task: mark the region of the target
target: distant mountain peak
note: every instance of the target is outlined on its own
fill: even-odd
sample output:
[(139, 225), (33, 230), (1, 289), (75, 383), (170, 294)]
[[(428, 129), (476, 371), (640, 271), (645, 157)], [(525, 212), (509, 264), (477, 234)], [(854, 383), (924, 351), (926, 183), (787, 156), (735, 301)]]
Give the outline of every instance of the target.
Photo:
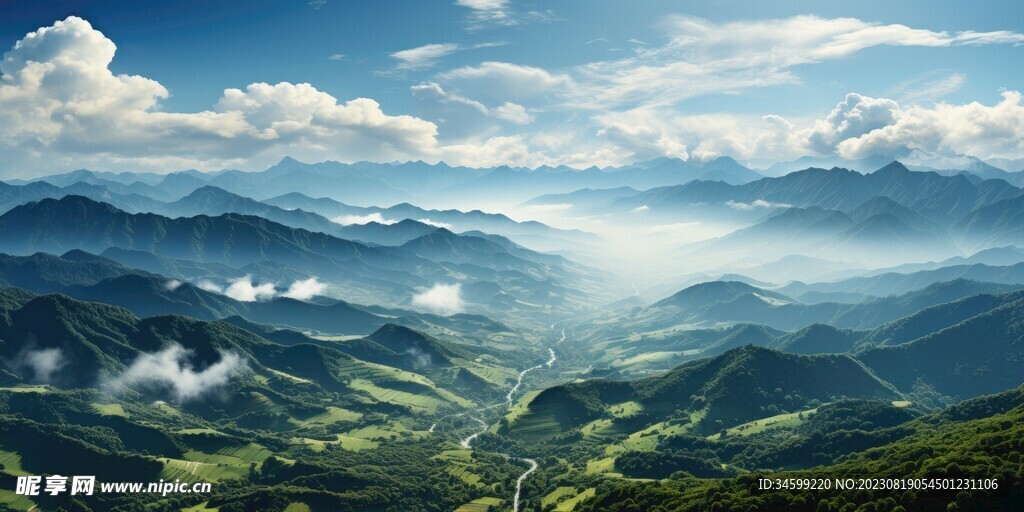
[(894, 173), (910, 173), (911, 171), (903, 164), (898, 161), (894, 160), (892, 162), (875, 171), (875, 173)]
[(56, 208), (64, 212), (74, 212), (73, 208), (82, 208), (92, 210), (99, 210), (111, 212), (122, 212), (110, 204), (94, 200), (85, 196), (72, 194), (59, 198), (47, 198), (17, 207), (14, 209), (26, 208), (24, 209), (41, 208)]
[(205, 185), (196, 189), (185, 197), (209, 195), (240, 197), (222, 188), (212, 185)]
[(406, 337), (411, 337), (417, 339), (425, 339), (426, 337), (423, 333), (407, 327), (395, 324), (389, 323), (382, 326), (366, 338), (373, 340), (384, 340), (398, 336), (405, 338)]
[[(68, 260), (81, 262), (98, 261), (120, 265), (120, 264), (102, 256), (78, 249), (72, 249), (61, 255), (60, 258)], [(46, 253), (35, 253), (38, 254), (48, 254)]]
[(657, 307), (669, 305), (686, 305), (699, 304), (704, 305), (725, 300), (730, 300), (739, 295), (763, 291), (761, 289), (739, 281), (709, 281), (690, 286), (656, 303), (651, 307)]

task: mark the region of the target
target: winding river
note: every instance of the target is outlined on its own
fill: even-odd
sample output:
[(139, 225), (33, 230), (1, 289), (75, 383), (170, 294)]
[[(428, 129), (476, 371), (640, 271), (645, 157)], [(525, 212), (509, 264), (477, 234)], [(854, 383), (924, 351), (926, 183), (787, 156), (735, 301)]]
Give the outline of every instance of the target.
[(550, 356), (549, 360), (545, 363), (528, 368), (519, 373), (516, 384), (512, 387), (506, 396), (506, 402), (510, 407), (512, 404), (514, 395), (518, 391), (522, 384), (525, 375), (533, 371), (546, 367), (551, 367), (557, 360), (556, 354), (552, 348), (548, 348)]
[(519, 477), (516, 482), (516, 489), (513, 502), (513, 512), (518, 512), (519, 510), (522, 485), (526, 478), (532, 473), (538, 469), (539, 465), (535, 460), (527, 458), (518, 459), (527, 462), (531, 467)]
[[(549, 347), (549, 359), (544, 363), (526, 369), (520, 372), (516, 382), (506, 396), (506, 401), (477, 409), (477, 413), (502, 405), (512, 406), (514, 396), (521, 386), (525, 375), (533, 371), (546, 367), (551, 368), (557, 360), (556, 352)], [(508, 454), (503, 454), (509, 458), (525, 462), (530, 466), (528, 470), (521, 474), (516, 481), (516, 488), (513, 500), (513, 512), (519, 512), (520, 501), (522, 492), (522, 485), (528, 476), (537, 470), (539, 466), (535, 459), (513, 457)], [(472, 449), (472, 444), (475, 439), (487, 431), (488, 425), (481, 419), (474, 416), (473, 419), (480, 424), (480, 429), (461, 440), (459, 444), (463, 449)], [(564, 341), (566, 336), (563, 329), (561, 338), (557, 343)], [(437, 424), (430, 426), (429, 432), (433, 432)]]
[(487, 431), (488, 425), (484, 421), (479, 418), (474, 417), (473, 419), (479, 423), (482, 429), (472, 434), (461, 441), (460, 442), (460, 446), (465, 449), (471, 449), (471, 443), (480, 435)]

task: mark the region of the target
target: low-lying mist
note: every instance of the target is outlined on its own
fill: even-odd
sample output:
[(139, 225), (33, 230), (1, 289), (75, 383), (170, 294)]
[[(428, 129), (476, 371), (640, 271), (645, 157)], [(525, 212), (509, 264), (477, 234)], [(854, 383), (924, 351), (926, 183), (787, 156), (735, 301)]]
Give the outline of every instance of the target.
[(227, 351), (220, 352), (220, 360), (198, 371), (192, 363), (193, 352), (178, 344), (171, 344), (156, 353), (142, 353), (123, 373), (106, 381), (104, 387), (115, 392), (125, 387), (136, 389), (168, 393), (173, 399), (179, 402), (198, 400), (217, 394), (222, 391), (232, 377), (236, 376), (247, 368), (247, 363), (238, 353)]

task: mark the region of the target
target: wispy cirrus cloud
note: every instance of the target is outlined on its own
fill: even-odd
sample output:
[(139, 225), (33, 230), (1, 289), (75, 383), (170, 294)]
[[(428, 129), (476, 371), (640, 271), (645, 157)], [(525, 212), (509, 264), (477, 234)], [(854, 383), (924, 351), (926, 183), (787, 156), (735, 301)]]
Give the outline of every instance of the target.
[(507, 7), (509, 3), (509, 0), (456, 0), (456, 4), (465, 7), (475, 10), (494, 10), (503, 9)]
[(795, 66), (842, 59), (869, 48), (880, 46), (950, 47), (971, 45), (1024, 44), (1024, 34), (1008, 31), (977, 32), (973, 31), (948, 32), (914, 28), (905, 25), (870, 22), (854, 18), (826, 18), (810, 15), (786, 18), (718, 23), (691, 16), (670, 16), (662, 23), (669, 42), (659, 46), (646, 46), (636, 49), (635, 55), (625, 59), (594, 63), (580, 67), (577, 72), (586, 78), (589, 99), (580, 103), (598, 106), (611, 106), (635, 103), (636, 98), (646, 98), (645, 104), (671, 104), (686, 98), (732, 90), (800, 82), (791, 69)]
[(452, 43), (444, 43), (442, 44), (428, 44), (413, 48), (394, 52), (390, 56), (400, 62), (396, 65), (397, 69), (404, 69), (409, 70), (429, 68), (435, 65), (440, 58), (451, 54), (459, 50), (459, 45)]
[[(865, 134), (896, 123), (896, 115), (915, 103), (933, 102), (961, 88), (967, 77), (960, 72), (908, 86), (897, 98), (904, 107), (897, 107), (894, 100), (855, 95), (840, 102), (838, 113), (815, 119), (814, 113), (788, 119), (768, 112), (761, 114), (708, 113), (696, 115), (683, 113), (678, 106), (684, 100), (715, 94), (739, 94), (750, 89), (801, 83), (798, 67), (848, 58), (869, 48), (888, 46), (944, 47), (1024, 44), (1024, 34), (1010, 31), (938, 31), (898, 24), (887, 24), (851, 18), (830, 18), (808, 15), (721, 23), (689, 16), (670, 16), (661, 21), (662, 38), (631, 39), (632, 55), (554, 70), (517, 63), (489, 61), (453, 69), (436, 75), (438, 89), (459, 91), (460, 98), (471, 99), (480, 111), (503, 100), (512, 101), (531, 112), (561, 112), (592, 127), (579, 155), (547, 154), (531, 160), (560, 163), (635, 160), (660, 156), (709, 158), (723, 154), (746, 158), (794, 158), (805, 154), (844, 151), (848, 154), (865, 154), (860, 146), (882, 149), (883, 136)], [(1002, 142), (991, 148), (964, 144), (968, 135), (947, 124), (952, 129), (943, 152), (965, 147), (989, 156), (1019, 156), (1024, 150)], [(970, 124), (1002, 141), (1016, 133), (1001, 134), (992, 116), (984, 115)], [(910, 140), (925, 130), (899, 129), (908, 144), (938, 148), (944, 144)], [(595, 147), (593, 135), (615, 156), (611, 159), (600, 155), (602, 148)], [(495, 3), (490, 9), (507, 8), (507, 3)], [(535, 153), (529, 146), (517, 154)], [(846, 139), (864, 140), (863, 144), (851, 141), (839, 146)], [(928, 107), (914, 108), (922, 116)], [(852, 100), (859, 105), (843, 107)], [(844, 119), (830, 121), (835, 114)], [(948, 114), (958, 109), (944, 108)]]
[(551, 10), (523, 10), (513, 7), (511, 0), (456, 0), (455, 4), (469, 9), (467, 16), (467, 31), (477, 31), (489, 28), (508, 27), (516, 27), (532, 23), (548, 23), (562, 20)]
[(941, 98), (960, 90), (968, 80), (965, 74), (956, 72), (947, 74), (937, 73), (930, 73), (916, 79), (899, 83), (894, 88), (892, 96), (901, 103), (907, 104), (933, 102), (937, 101)]
[(416, 96), (432, 98), (437, 101), (444, 103), (465, 105), (484, 115), (519, 125), (529, 124), (534, 120), (534, 116), (528, 112), (526, 108), (519, 104), (507, 101), (493, 108), (489, 108), (480, 102), (446, 90), (436, 82), (423, 82), (410, 88), (411, 92)]
[(461, 67), (439, 74), (438, 78), (445, 83), (449, 83), (471, 92), (474, 97), (484, 98), (490, 101), (514, 101), (518, 103), (529, 102), (547, 104), (557, 104), (574, 95), (579, 88), (578, 84), (565, 72), (552, 72), (539, 67), (495, 61), (486, 61), (477, 65)]
[[(897, 24), (885, 24), (852, 18), (827, 18), (811, 15), (721, 23), (695, 17), (675, 15), (665, 18), (660, 25), (666, 41), (660, 44), (634, 39), (630, 42), (636, 45), (629, 57), (593, 62), (557, 71), (506, 63), (489, 62), (444, 73), (441, 77), (453, 80), (478, 81), (497, 76), (505, 80), (515, 80), (528, 74), (532, 78), (530, 89), (547, 88), (558, 96), (551, 102), (569, 108), (603, 110), (623, 108), (670, 106), (691, 97), (801, 82), (794, 67), (846, 58), (871, 47), (896, 46), (940, 47), (1024, 44), (1024, 34), (1010, 31), (936, 31)], [(550, 77), (560, 77), (558, 85)]]
[(414, 96), (427, 97), (431, 97), (443, 103), (452, 103), (464, 105), (473, 109), (485, 115), (489, 115), (489, 109), (481, 102), (468, 98), (457, 93), (447, 91), (442, 86), (435, 82), (427, 81), (410, 87), (410, 90)]
[(470, 50), (502, 46), (508, 43), (497, 41), (499, 42), (485, 42), (469, 46), (465, 46), (454, 43), (438, 43), (426, 44), (418, 47), (397, 51), (389, 55), (398, 62), (396, 70), (420, 70), (433, 67), (444, 57), (460, 51)]

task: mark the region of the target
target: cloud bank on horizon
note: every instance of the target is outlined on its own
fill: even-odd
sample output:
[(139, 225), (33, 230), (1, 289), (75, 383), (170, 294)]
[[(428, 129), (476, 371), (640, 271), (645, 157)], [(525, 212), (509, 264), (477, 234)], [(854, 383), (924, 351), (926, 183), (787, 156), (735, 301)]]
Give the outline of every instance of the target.
[[(516, 46), (490, 38), (473, 43), (435, 42), (382, 54), (409, 84), (400, 90), (425, 112), (416, 115), (384, 109), (378, 98), (338, 98), (308, 83), (254, 83), (224, 90), (209, 109), (191, 112), (166, 112), (163, 105), (173, 93), (154, 78), (112, 71), (117, 44), (84, 19), (72, 16), (24, 35), (2, 56), (0, 94), (0, 178), (23, 177), (80, 168), (103, 170), (260, 169), (288, 155), (305, 160), (376, 161), (423, 159), (473, 167), (563, 165), (576, 167), (609, 166), (660, 156), (703, 159), (724, 155), (746, 160), (785, 160), (811, 155), (857, 159), (873, 155), (902, 156), (914, 150), (936, 155), (1018, 159), (1024, 157), (1024, 106), (1021, 91), (992, 87), (992, 95), (963, 104), (942, 101), (972, 78), (960, 72), (940, 73), (926, 83), (904, 84), (904, 92), (888, 99), (855, 92), (838, 93), (832, 110), (782, 116), (766, 104), (757, 113), (685, 108), (693, 98), (750, 94), (769, 88), (800, 88), (804, 69), (865, 53), (900, 47), (973, 51), (999, 46), (1016, 53), (1024, 42), (1024, 34), (1008, 30), (948, 32), (855, 19), (803, 15), (774, 19), (717, 22), (693, 16), (674, 15), (658, 20), (661, 38), (630, 39), (631, 49), (604, 58), (556, 68), (490, 59), (483, 52)], [(508, 0), (460, 0), (470, 33), (557, 22), (554, 13), (530, 11)], [(455, 53), (480, 59), (475, 64), (447, 67), (446, 61)]]

